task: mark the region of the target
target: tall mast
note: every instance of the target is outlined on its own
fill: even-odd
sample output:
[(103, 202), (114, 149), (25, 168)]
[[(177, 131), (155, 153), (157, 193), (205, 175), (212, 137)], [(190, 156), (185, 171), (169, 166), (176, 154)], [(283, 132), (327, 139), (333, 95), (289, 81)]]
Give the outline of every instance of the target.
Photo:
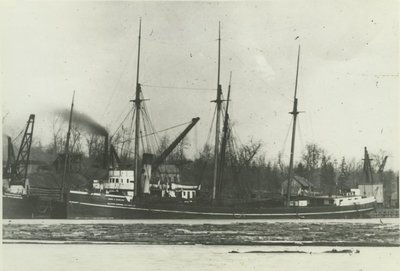
[(140, 19), (139, 25), (138, 46), (137, 69), (136, 87), (136, 91), (135, 100), (133, 101), (135, 104), (136, 109), (135, 130), (135, 138), (134, 161), (134, 181), (135, 185), (134, 188), (134, 192), (135, 196), (139, 196), (141, 187), (140, 188), (139, 160), (139, 151), (140, 123), (141, 101), (140, 92), (141, 94), (141, 87), (139, 81), (140, 48), (141, 42), (141, 17)]
[(73, 114), (74, 102), (75, 91), (74, 90), (71, 106), (69, 118), (69, 122), (68, 126), (67, 135), (65, 146), (64, 157), (64, 165), (61, 188), (62, 186), (62, 194), (64, 197), (64, 199), (68, 205), (69, 184), (65, 181), (68, 170), (69, 164), (69, 146), (70, 136), (72, 124), (72, 118)]
[(218, 65), (217, 86), (217, 97), (215, 101), (217, 106), (216, 127), (215, 141), (214, 160), (214, 171), (213, 186), (212, 197), (213, 203), (216, 199), (217, 182), (219, 167), (218, 168), (219, 158), (219, 148), (220, 126), (220, 116), (222, 100), (221, 101), (222, 89), (220, 83), (220, 46), (221, 42), (220, 27), (220, 21), (219, 24), (218, 45)]
[(294, 152), (295, 142), (296, 122), (297, 116), (299, 112), (298, 113), (297, 107), (298, 103), (297, 96), (298, 74), (299, 70), (300, 50), (300, 46), (299, 44), (298, 51), (297, 66), (296, 73), (296, 77), (294, 94), (293, 111), (289, 113), (293, 115), (292, 140), (291, 141), (290, 161), (289, 168), (288, 184), (287, 189), (287, 200), (286, 204), (288, 208), (290, 205), (291, 188), (291, 184), (293, 176), (293, 166)]
[(226, 148), (229, 135), (229, 126), (228, 128), (229, 122), (229, 108), (230, 96), (231, 86), (232, 72), (230, 72), (230, 78), (229, 82), (227, 98), (226, 103), (225, 113), (223, 127), (223, 133), (220, 152), (219, 170), (218, 174), (217, 191), (217, 200), (221, 200), (222, 192), (222, 186), (224, 171), (224, 165), (226, 153)]

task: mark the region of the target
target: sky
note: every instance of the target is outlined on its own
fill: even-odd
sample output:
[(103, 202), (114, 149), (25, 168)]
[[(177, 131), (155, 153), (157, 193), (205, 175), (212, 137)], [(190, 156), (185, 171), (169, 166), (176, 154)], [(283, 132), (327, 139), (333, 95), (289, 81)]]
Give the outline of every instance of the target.
[[(136, 79), (137, 41), (139, 18), (142, 18), (142, 36), (140, 74), (139, 81), (156, 129), (160, 130), (189, 121), (194, 117), (200, 117), (200, 121), (189, 135), (190, 148), (188, 152), (193, 155), (202, 148), (209, 132), (215, 104), (217, 77), (218, 22), (221, 22), (221, 84), (225, 97), (232, 70), (230, 114), (238, 142), (262, 141), (266, 159), (274, 161), (281, 151), (285, 160), (289, 160), (291, 114), (296, 71), (297, 49), (301, 45), (298, 87), (299, 110), (303, 112), (298, 117), (295, 157), (298, 162), (306, 143), (317, 143), (339, 161), (342, 156), (361, 162), (365, 145), (372, 154), (384, 149), (389, 155), (387, 167), (399, 170), (399, 1), (325, 1), (309, 0), (285, 1), (234, 2), (122, 2), (112, 1), (90, 2), (71, 1), (65, 2), (1, 2), (0, 82), (2, 97), (2, 133), (14, 136), (22, 129), (31, 113), (36, 113), (35, 138), (45, 144), (50, 141), (52, 119), (58, 110), (68, 109), (75, 89), (75, 108), (103, 125), (112, 132), (118, 127), (131, 105), (129, 100), (134, 98)], [(172, 130), (169, 137), (174, 137), (180, 130)]]

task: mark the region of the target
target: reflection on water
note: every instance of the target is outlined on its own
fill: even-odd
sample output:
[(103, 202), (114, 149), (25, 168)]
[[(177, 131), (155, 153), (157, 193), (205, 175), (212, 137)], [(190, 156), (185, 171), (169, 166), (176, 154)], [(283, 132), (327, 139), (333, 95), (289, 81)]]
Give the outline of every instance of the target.
[[(50, 270), (54, 271), (69, 270), (101, 271), (120, 270), (174, 270), (216, 270), (220, 271), (245, 270), (355, 270), (396, 270), (400, 263), (399, 248), (369, 247), (357, 247), (345, 248), (354, 252), (344, 253), (323, 253), (335, 247), (317, 247), (245, 246), (213, 246), (191, 245), (184, 246), (168, 245), (68, 245), (35, 245), (5, 244), (3, 248), (3, 269), (9, 271), (26, 270), (35, 271)], [(280, 253), (276, 251), (302, 251), (307, 253)], [(262, 253), (261, 252), (275, 251), (277, 253)], [(257, 251), (261, 253), (246, 253), (250, 251)], [(339, 251), (344, 248), (335, 248)], [(360, 253), (354, 253), (357, 249)], [(240, 253), (229, 253), (233, 251)]]

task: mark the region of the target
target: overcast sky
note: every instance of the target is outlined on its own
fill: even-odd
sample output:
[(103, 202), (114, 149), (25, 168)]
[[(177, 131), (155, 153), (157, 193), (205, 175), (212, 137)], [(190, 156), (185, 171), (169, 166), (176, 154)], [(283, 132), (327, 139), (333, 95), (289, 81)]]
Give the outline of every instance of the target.
[[(296, 144), (297, 159), (307, 142), (317, 143), (339, 160), (342, 156), (362, 160), (364, 145), (373, 153), (381, 149), (389, 152), (388, 166), (397, 170), (399, 159), (399, 1), (305, 1), (231, 2), (45, 2), (2, 3), (0, 56), (3, 126), (3, 133), (14, 135), (20, 131), (31, 113), (36, 113), (35, 136), (45, 143), (49, 140), (53, 111), (69, 108), (73, 90), (76, 90), (76, 109), (89, 115), (113, 132), (129, 109), (129, 102), (134, 96), (136, 76), (137, 40), (139, 16), (142, 18), (142, 47), (140, 80), (155, 127), (159, 130), (188, 121), (197, 115), (201, 119), (195, 130), (190, 133), (191, 153), (203, 146), (209, 130), (215, 104), (209, 102), (216, 97), (218, 21), (221, 21), (222, 46), (221, 84), (226, 94), (229, 78), (229, 71), (233, 71), (231, 115), (235, 125), (236, 134), (244, 144), (252, 138), (263, 142), (263, 149), (268, 159), (275, 159), (279, 151), (283, 151), (288, 161), (290, 137), (285, 141), (291, 121), (291, 111), (296, 69), (297, 47), (301, 44), (301, 55), (298, 88), (299, 110), (306, 111), (299, 116)], [(152, 86), (172, 86), (180, 89), (158, 88)], [(198, 88), (203, 90), (186, 89), (182, 88)]]

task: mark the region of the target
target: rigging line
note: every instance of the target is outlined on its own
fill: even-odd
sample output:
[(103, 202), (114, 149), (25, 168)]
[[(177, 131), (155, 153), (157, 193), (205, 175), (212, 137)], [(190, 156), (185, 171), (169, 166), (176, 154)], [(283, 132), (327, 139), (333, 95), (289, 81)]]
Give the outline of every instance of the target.
[[(151, 151), (151, 145), (149, 139), (149, 137), (145, 137), (146, 142), (147, 146), (147, 150), (146, 151), (150, 150), (151, 153), (152, 149)], [(146, 124), (145, 120), (146, 121), (145, 119), (143, 122), (143, 128), (144, 134), (145, 134), (149, 133), (147, 131), (147, 127), (146, 127), (148, 123), (148, 119)], [(145, 114), (144, 109), (142, 109), (142, 112), (144, 116)], [(143, 150), (144, 152), (144, 148), (143, 146)]]
[[(153, 124), (153, 122), (150, 114), (147, 108), (147, 107), (146, 103), (143, 104), (144, 112), (148, 120), (150, 127), (151, 132), (156, 132), (156, 130)], [(158, 146), (158, 139), (156, 134), (154, 138)]]
[[(146, 113), (145, 107), (143, 105), (142, 109), (143, 123), (143, 128), (144, 134), (148, 134), (148, 129), (150, 129), (151, 131), (150, 122), (149, 117)], [(148, 137), (146, 137), (147, 150), (145, 151), (149, 151), (152, 152), (152, 144), (150, 142), (150, 138)]]
[(284, 142), (282, 146), (281, 150), (282, 156), (285, 150), (286, 146), (286, 145), (290, 130), (291, 130), (291, 127), (293, 122), (293, 118), (291, 118), (290, 124), (289, 124), (287, 132), (285, 137)]
[(232, 136), (232, 138), (233, 136), (235, 140), (239, 141), (239, 144), (242, 145), (243, 145), (243, 143), (238, 135), (236, 128), (233, 126), (231, 126)]
[(210, 128), (208, 134), (206, 141), (206, 144), (207, 146), (210, 140), (211, 135), (213, 127), (213, 126), (215, 119), (217, 108), (216, 106), (213, 114), (213, 118), (212, 119)]
[(112, 135), (111, 137), (113, 137), (118, 131), (126, 120), (132, 111), (134, 111), (134, 107), (132, 107), (128, 112), (125, 117), (115, 131)]
[[(128, 64), (131, 62), (134, 56), (134, 54), (131, 54), (131, 57), (126, 62), (124, 67), (122, 71), (119, 76), (114, 88), (108, 100), (108, 102), (106, 106), (104, 111), (103, 112), (103, 118), (115, 96), (117, 89), (121, 83), (121, 79), (124, 74), (126, 73)], [(121, 89), (120, 87), (119, 89)]]
[(125, 151), (124, 154), (130, 153), (131, 154), (135, 153), (133, 152), (135, 151), (131, 150), (130, 149), (125, 147), (125, 148), (121, 146), (115, 146), (115, 148), (117, 151), (120, 150), (122, 154), (122, 151)]
[(122, 116), (127, 110), (127, 109), (132, 110), (128, 108), (131, 108), (131, 104), (130, 103), (126, 103), (125, 107), (121, 111), (118, 117), (114, 119), (119, 120), (120, 120)]
[[(145, 151), (143, 138), (144, 137), (140, 136), (142, 147), (142, 155)], [(140, 135), (142, 135), (142, 131), (140, 131)], [(139, 155), (140, 153), (140, 148), (138, 151)]]
[(149, 136), (155, 134), (169, 130), (185, 125), (186, 125), (192, 122), (193, 121), (191, 121), (181, 124), (173, 126), (172, 127), (157, 131), (154, 132), (149, 134), (144, 135), (143, 137)]
[(298, 119), (297, 123), (297, 127), (299, 131), (300, 146), (301, 145), (302, 147), (306, 146), (304, 144), (302, 133), (302, 132), (299, 119)]
[(214, 91), (217, 89), (207, 88), (201, 88), (187, 87), (183, 87), (167, 86), (160, 86), (154, 85), (142, 84), (142, 86), (153, 88), (159, 88), (170, 89), (174, 89), (191, 90), (203, 90)]
[(25, 128), (23, 128), (19, 134), (11, 141), (14, 143), (15, 143), (17, 139), (18, 139), (25, 130)]
[[(134, 108), (131, 121), (128, 129), (128, 138), (130, 138), (131, 140), (134, 131), (133, 124), (135, 120), (135, 117), (137, 113), (137, 109), (135, 106)], [(128, 148), (132, 147), (129, 145), (131, 145), (131, 141), (129, 141), (128, 144)]]
[[(144, 106), (144, 114), (143, 114), (147, 120), (148, 124), (150, 126), (150, 130), (153, 134), (155, 131), (155, 129), (153, 125), (149, 114), (146, 106)], [(158, 150), (159, 146), (158, 138), (157, 134), (154, 134), (153, 138), (152, 136), (154, 143), (154, 148), (157, 148)]]

